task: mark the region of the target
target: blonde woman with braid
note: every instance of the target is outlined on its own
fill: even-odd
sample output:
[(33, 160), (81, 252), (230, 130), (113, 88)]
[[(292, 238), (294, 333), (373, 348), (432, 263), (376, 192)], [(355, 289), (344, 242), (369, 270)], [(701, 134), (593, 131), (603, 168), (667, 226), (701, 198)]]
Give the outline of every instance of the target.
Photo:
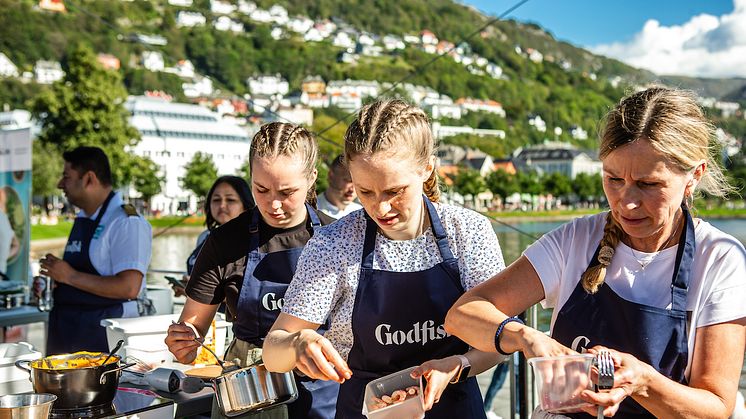
[[(691, 93), (656, 87), (627, 96), (608, 114), (601, 137), (599, 154), (603, 164), (603, 186), (611, 211), (577, 219), (543, 236), (524, 252), (523, 256), (495, 277), (464, 295), (449, 312), (445, 328), (480, 350), (509, 353), (521, 350), (527, 358), (608, 349), (612, 354), (616, 368), (614, 386), (609, 392), (582, 391), (581, 397), (591, 405), (572, 417), (594, 417), (600, 405), (604, 415), (625, 418), (650, 417), (727, 417), (733, 413), (746, 342), (746, 255), (741, 242), (691, 214), (694, 196), (701, 191), (721, 198), (730, 190), (717, 163), (717, 153), (713, 150), (714, 132)], [(537, 302), (554, 309), (551, 324), (551, 338), (512, 319)]]
[[(284, 307), (264, 345), (266, 367), (274, 371), (289, 371), (296, 368), (311, 377), (342, 383), (337, 404), (337, 418), (362, 418), (364, 388), (370, 380), (417, 365), (412, 377), (424, 376), (427, 383), (424, 395), (427, 418), (485, 418), (485, 413), (475, 375), (494, 365), (499, 356), (474, 350), (442, 329), (446, 311), (464, 292), (497, 273), (504, 265), (497, 239), (489, 221), (484, 216), (462, 208), (439, 203), (439, 192), (434, 166), (434, 145), (428, 119), (424, 112), (399, 100), (385, 100), (366, 105), (345, 133), (345, 158), (363, 209), (356, 211), (325, 227), (310, 241), (302, 254), (296, 274), (287, 293)], [(324, 337), (315, 331), (327, 316), (331, 323)]]
[[(256, 206), (213, 230), (198, 255), (186, 289), (187, 301), (178, 323), (169, 327), (166, 343), (179, 362), (188, 363), (195, 359), (199, 345), (193, 338), (205, 336), (220, 303), (225, 302), (232, 319), (235, 338), (228, 349), (224, 359), (237, 361), (240, 366), (248, 366), (261, 359), (261, 347), (266, 335), (281, 309), (285, 292), (292, 278), (300, 252), (321, 225), (334, 221), (314, 209), (315, 197), (316, 164), (318, 149), (316, 141), (305, 128), (285, 123), (271, 123), (261, 127), (252, 140), (249, 159), (251, 172), (251, 189)], [(293, 403), (246, 416), (260, 418), (333, 418), (338, 384), (304, 377), (298, 379), (299, 399)], [(213, 417), (222, 417), (217, 408), (213, 405)]]

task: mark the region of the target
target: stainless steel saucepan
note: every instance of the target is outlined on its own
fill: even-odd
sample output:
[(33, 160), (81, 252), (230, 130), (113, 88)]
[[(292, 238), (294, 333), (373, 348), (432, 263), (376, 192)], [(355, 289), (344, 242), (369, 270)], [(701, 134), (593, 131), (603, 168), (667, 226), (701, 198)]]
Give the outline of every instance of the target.
[(219, 407), (226, 416), (233, 417), (247, 412), (263, 410), (268, 407), (294, 402), (299, 396), (295, 379), (293, 372), (281, 373), (268, 372), (262, 363), (252, 366), (224, 373), (215, 379), (215, 387), (216, 397)]

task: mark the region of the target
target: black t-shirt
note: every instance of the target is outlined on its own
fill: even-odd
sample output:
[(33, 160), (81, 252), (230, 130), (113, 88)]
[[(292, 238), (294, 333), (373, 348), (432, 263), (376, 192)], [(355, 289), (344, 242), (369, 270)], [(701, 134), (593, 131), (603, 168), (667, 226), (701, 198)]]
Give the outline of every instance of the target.
[[(235, 317), (236, 309), (241, 290), (246, 266), (246, 260), (250, 245), (249, 232), (253, 209), (244, 212), (234, 219), (212, 231), (200, 251), (186, 288), (186, 295), (199, 303), (215, 305), (225, 301), (232, 318)], [(259, 216), (259, 252), (270, 253), (303, 246), (310, 240), (313, 230), (308, 216), (305, 222), (288, 229), (275, 228), (268, 225)], [(334, 219), (316, 210), (322, 225), (330, 224)]]

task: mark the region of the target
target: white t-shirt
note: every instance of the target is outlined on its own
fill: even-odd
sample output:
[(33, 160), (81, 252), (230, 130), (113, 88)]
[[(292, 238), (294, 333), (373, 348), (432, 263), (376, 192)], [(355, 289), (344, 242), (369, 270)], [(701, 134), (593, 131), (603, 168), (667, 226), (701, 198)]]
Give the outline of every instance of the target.
[[(686, 372), (687, 377), (693, 353), (696, 328), (725, 322), (746, 317), (746, 251), (739, 241), (702, 220), (695, 220), (695, 250), (687, 300), (687, 310), (692, 313), (688, 333), (689, 360)], [(546, 308), (555, 308), (552, 314), (551, 327), (553, 327), (560, 308), (566, 303), (578, 283), (601, 239), (607, 212), (575, 219), (546, 234), (528, 248), (524, 253), (538, 274), (544, 289), (545, 299), (541, 304)], [(632, 302), (663, 308), (671, 308), (671, 283), (677, 250), (676, 246), (651, 254), (635, 251), (621, 242), (617, 245), (612, 262), (607, 269), (606, 282), (611, 289), (621, 297)], [(644, 271), (640, 265), (640, 260), (646, 265)]]
[[(331, 321), (330, 329), (325, 334), (342, 357), (346, 359), (353, 344), (353, 337), (351, 323), (360, 270), (366, 226), (364, 210), (359, 210), (329, 225), (322, 227), (307, 244), (299, 260), (295, 275), (285, 295), (283, 312), (310, 322), (321, 324), (329, 317)], [(458, 263), (462, 284), (465, 290), (470, 289), (501, 271), (505, 265), (495, 232), (487, 218), (471, 210), (445, 204), (434, 204), (446, 232), (450, 248)], [(421, 236), (411, 240), (395, 241), (377, 233), (373, 262), (373, 269), (401, 272), (414, 272), (428, 269), (443, 261), (432, 231), (429, 227)], [(412, 297), (428, 298), (424, 295)]]
[[(89, 255), (92, 266), (98, 271), (101, 276), (110, 276), (126, 270), (137, 270), (145, 276), (151, 257), (152, 230), (150, 224), (141, 216), (128, 216), (122, 207), (123, 201), (120, 193), (115, 193), (110, 202), (99, 224), (100, 233), (94, 235), (89, 248)], [(133, 300), (123, 304), (124, 308), (123, 317), (138, 317), (137, 301)], [(77, 217), (86, 217), (95, 220), (100, 210), (100, 206), (92, 215), (88, 216), (82, 210), (78, 212)], [(145, 288), (146, 284), (143, 277), (141, 289)]]
[(333, 218), (338, 219), (343, 217), (363, 207), (357, 202), (352, 202), (347, 205), (344, 210), (341, 210), (337, 207), (329, 202), (324, 193), (322, 193), (317, 196), (316, 206), (318, 210), (323, 212)]

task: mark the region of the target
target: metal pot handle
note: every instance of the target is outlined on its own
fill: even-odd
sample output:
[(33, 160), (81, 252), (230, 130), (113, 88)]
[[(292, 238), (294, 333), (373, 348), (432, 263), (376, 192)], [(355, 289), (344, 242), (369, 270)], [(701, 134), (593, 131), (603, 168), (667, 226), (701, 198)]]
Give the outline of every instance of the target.
[(33, 360), (16, 360), (14, 364), (16, 367), (25, 371), (28, 372), (29, 376), (29, 378), (28, 376), (29, 381), (33, 383), (32, 376), (33, 378), (33, 373), (32, 368), (28, 367), (32, 361)]
[(137, 364), (134, 362), (132, 363), (128, 363), (111, 370), (103, 372), (100, 377), (98, 382), (102, 385), (104, 384), (106, 379), (106, 375), (115, 372), (128, 368)]
[(17, 368), (18, 368), (26, 371), (30, 373), (32, 372), (32, 370), (29, 366), (32, 361), (30, 360), (18, 360), (14, 363)]

